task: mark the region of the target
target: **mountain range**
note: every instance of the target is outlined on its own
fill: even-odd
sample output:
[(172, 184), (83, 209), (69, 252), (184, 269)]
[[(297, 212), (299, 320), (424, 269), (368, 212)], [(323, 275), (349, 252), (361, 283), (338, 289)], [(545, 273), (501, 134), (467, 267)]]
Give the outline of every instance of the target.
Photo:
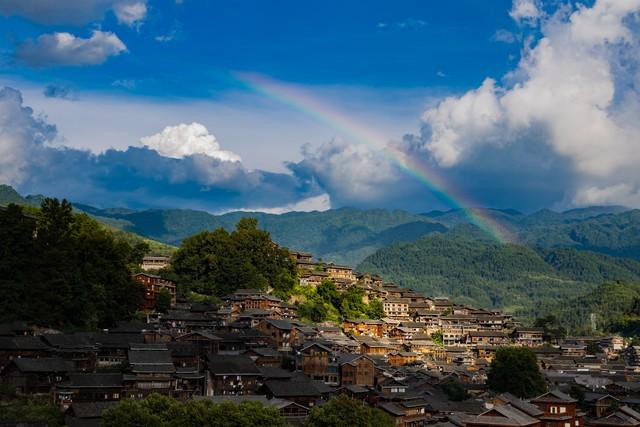
[[(456, 300), (486, 307), (498, 307), (525, 317), (532, 317), (557, 308), (558, 301), (578, 301), (604, 283), (619, 281), (627, 283), (640, 282), (640, 210), (629, 210), (619, 206), (591, 207), (558, 212), (546, 209), (528, 214), (508, 209), (483, 209), (481, 213), (498, 222), (514, 236), (516, 243), (503, 244), (496, 242), (469, 221), (463, 210), (435, 211), (419, 214), (400, 210), (340, 208), (321, 212), (294, 212), (279, 214), (240, 211), (216, 215), (201, 211), (182, 209), (159, 209), (137, 210), (115, 207), (106, 209), (74, 203), (75, 210), (87, 213), (111, 228), (131, 236), (139, 235), (151, 242), (154, 252), (169, 253), (185, 238), (201, 231), (221, 227), (231, 230), (240, 218), (249, 216), (258, 218), (260, 227), (269, 231), (276, 242), (291, 249), (310, 252), (318, 259), (356, 266), (359, 270), (382, 274), (385, 279), (434, 295), (446, 295)], [(0, 186), (0, 205), (10, 203), (37, 206), (44, 196), (22, 196), (9, 186)]]

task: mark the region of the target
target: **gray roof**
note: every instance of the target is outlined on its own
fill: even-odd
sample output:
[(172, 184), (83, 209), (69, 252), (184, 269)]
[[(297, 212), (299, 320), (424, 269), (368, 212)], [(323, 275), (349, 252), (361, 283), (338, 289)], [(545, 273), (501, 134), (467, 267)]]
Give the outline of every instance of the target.
[(142, 364), (152, 364), (156, 365), (163, 364), (173, 364), (170, 351), (166, 350), (128, 350), (128, 357), (129, 363), (133, 365)]
[(270, 380), (265, 382), (265, 386), (273, 396), (278, 397), (318, 397), (322, 394), (317, 388), (315, 383), (311, 381), (290, 381)]
[(208, 363), (208, 368), (211, 373), (215, 375), (260, 375), (260, 371), (251, 358), (245, 355), (232, 356), (222, 355), (207, 355)]
[(54, 372), (70, 372), (75, 370), (73, 362), (56, 357), (50, 358), (17, 358), (12, 361), (21, 372), (45, 373)]
[(61, 385), (61, 387), (82, 388), (122, 387), (122, 374), (118, 373), (76, 373), (69, 375), (69, 381)]

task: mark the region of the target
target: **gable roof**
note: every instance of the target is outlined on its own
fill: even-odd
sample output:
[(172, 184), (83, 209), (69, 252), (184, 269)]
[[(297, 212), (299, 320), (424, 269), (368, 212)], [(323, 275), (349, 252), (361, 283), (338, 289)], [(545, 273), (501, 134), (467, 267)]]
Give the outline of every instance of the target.
[(529, 401), (533, 403), (537, 402), (556, 403), (556, 402), (561, 403), (573, 403), (578, 402), (570, 396), (558, 390), (553, 390), (539, 396)]
[(509, 405), (499, 405), (477, 416), (472, 418), (473, 424), (477, 424), (491, 426), (522, 426), (537, 425), (539, 420), (530, 416), (516, 408)]

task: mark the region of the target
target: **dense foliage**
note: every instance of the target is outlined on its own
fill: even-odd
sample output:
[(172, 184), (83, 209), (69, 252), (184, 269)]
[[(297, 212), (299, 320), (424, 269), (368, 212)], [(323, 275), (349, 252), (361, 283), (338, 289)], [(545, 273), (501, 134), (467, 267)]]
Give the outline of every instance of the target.
[(294, 286), (296, 273), (295, 265), (287, 249), (279, 246), (272, 241), (268, 232), (258, 229), (257, 219), (243, 218), (238, 222), (234, 231), (230, 233), (222, 228), (197, 234), (185, 240), (173, 257), (172, 266), (182, 293), (191, 290), (207, 294), (221, 296), (226, 295), (240, 288), (266, 289), (271, 286), (277, 294), (285, 294)]
[(293, 290), (295, 296), (304, 298), (304, 301), (298, 305), (298, 313), (302, 319), (318, 323), (327, 320), (336, 322), (340, 322), (345, 319), (365, 318), (378, 319), (384, 317), (384, 313), (382, 304), (380, 300), (374, 298), (365, 303), (365, 295), (362, 289), (351, 287), (343, 291), (338, 291), (333, 281), (329, 280), (324, 280), (317, 288), (296, 286)]
[(497, 350), (496, 355), (490, 366), (487, 381), (487, 386), (492, 390), (496, 392), (509, 392), (521, 398), (530, 398), (541, 394), (546, 391), (546, 384), (537, 364), (537, 360), (535, 355), (531, 349), (524, 347), (502, 347)]
[(601, 283), (613, 280), (640, 281), (640, 262), (572, 249), (536, 250), (525, 246), (488, 242), (436, 234), (424, 237), (413, 243), (396, 245), (380, 250), (366, 259), (357, 269), (380, 274), (387, 279), (434, 296), (449, 296), (458, 301), (486, 307), (498, 307), (532, 318), (546, 313), (558, 300), (567, 301), (592, 290)]
[(15, 387), (9, 384), (0, 384), (0, 425), (13, 425), (17, 421), (46, 422), (49, 427), (56, 427), (65, 425), (62, 414), (57, 407), (52, 404), (49, 399), (45, 397), (25, 396), (19, 396), (16, 391)]
[(327, 404), (313, 408), (304, 426), (307, 427), (392, 427), (394, 424), (391, 418), (381, 410), (367, 406), (361, 401), (349, 398), (345, 394), (337, 397), (332, 398)]
[(640, 336), (640, 283), (613, 282), (602, 284), (587, 294), (568, 301), (561, 302), (549, 307), (549, 311), (555, 314), (561, 324), (572, 331), (585, 334), (604, 333), (619, 333), (625, 336)]
[(113, 325), (115, 321), (129, 319), (136, 309), (141, 297), (142, 288), (131, 280), (128, 265), (138, 262), (137, 255), (128, 244), (117, 239), (107, 230), (86, 215), (74, 215), (70, 203), (54, 199), (44, 199), (41, 208), (34, 216), (26, 215), (22, 207), (13, 204), (0, 211), (0, 295), (0, 320), (24, 319), (55, 327), (92, 327)]
[(446, 383), (442, 385), (442, 388), (449, 400), (456, 401), (462, 401), (468, 399), (469, 395), (466, 389), (462, 383), (458, 380), (453, 380)]
[(257, 402), (243, 402), (237, 405), (229, 401), (216, 404), (207, 400), (191, 400), (184, 403), (159, 394), (153, 394), (142, 400), (123, 400), (113, 407), (109, 408), (103, 413), (102, 427), (183, 427), (188, 426), (211, 427), (243, 427), (266, 426), (285, 427), (287, 424), (276, 409), (264, 406)]

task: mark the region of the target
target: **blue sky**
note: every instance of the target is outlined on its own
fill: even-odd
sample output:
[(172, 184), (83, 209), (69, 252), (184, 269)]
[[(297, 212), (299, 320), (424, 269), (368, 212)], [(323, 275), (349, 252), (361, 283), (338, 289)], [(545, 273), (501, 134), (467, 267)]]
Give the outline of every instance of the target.
[(52, 31), (64, 31), (87, 37), (94, 28), (115, 32), (127, 47), (128, 53), (111, 58), (99, 67), (53, 67), (34, 69), (18, 64), (5, 71), (45, 84), (55, 80), (82, 89), (112, 91), (112, 81), (131, 80), (138, 82), (131, 93), (146, 96), (210, 98), (232, 88), (234, 83), (227, 78), (229, 71), (240, 70), (261, 73), (277, 79), (299, 84), (364, 86), (379, 89), (441, 87), (460, 90), (475, 86), (488, 75), (500, 76), (513, 65), (513, 56), (518, 55), (519, 48), (516, 44), (496, 43), (493, 37), (498, 29), (518, 30), (508, 14), (511, 3), (507, 0), (485, 2), (474, 0), (450, 2), (423, 1), (317, 2), (274, 1), (209, 2), (187, 0), (178, 4), (173, 1), (150, 2), (145, 20), (133, 27), (121, 25), (109, 10), (102, 17), (82, 24), (43, 25), (27, 18), (12, 16), (3, 20), (3, 49), (10, 56), (16, 42)]
[[(103, 0), (0, 0), (0, 85), (10, 87), (2, 94), (5, 122), (0, 124), (0, 179), (24, 192), (45, 193), (104, 206), (112, 203), (137, 207), (184, 206), (209, 210), (256, 209), (275, 211), (351, 206), (402, 208), (417, 211), (449, 207), (430, 184), (418, 181), (385, 160), (387, 148), (394, 147), (429, 169), (456, 197), (458, 203), (528, 210), (602, 204), (640, 205), (640, 179), (634, 167), (638, 130), (633, 118), (640, 104), (638, 62), (639, 0), (573, 2), (531, 0), (381, 1), (295, 1)], [(251, 89), (234, 77), (249, 72), (287, 91), (299, 92), (382, 137), (389, 146), (371, 150), (332, 124), (300, 108)], [(164, 171), (144, 169), (133, 160), (143, 158), (163, 165)], [(42, 172), (52, 157), (65, 166), (58, 174)]]

